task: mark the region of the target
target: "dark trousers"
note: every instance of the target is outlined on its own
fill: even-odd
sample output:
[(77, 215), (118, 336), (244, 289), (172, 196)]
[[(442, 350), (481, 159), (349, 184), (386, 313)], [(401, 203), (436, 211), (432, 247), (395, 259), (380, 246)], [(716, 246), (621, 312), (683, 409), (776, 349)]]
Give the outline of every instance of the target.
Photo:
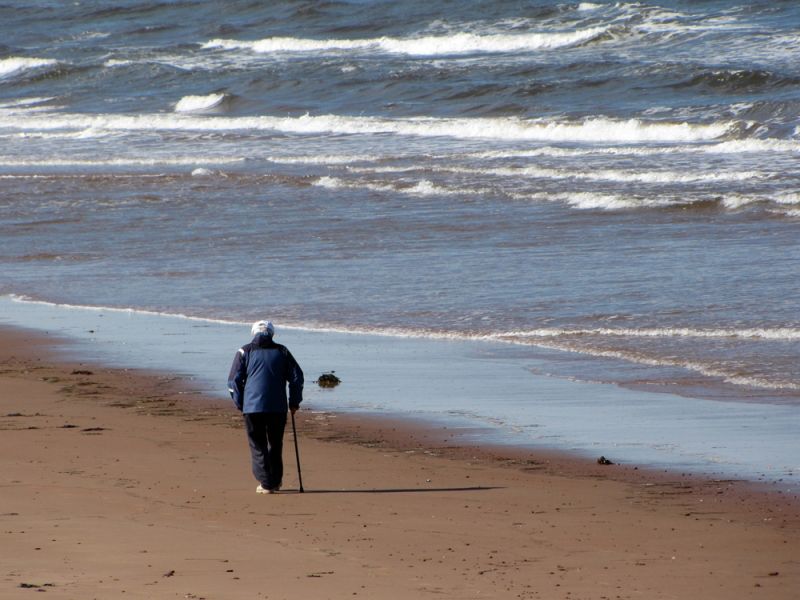
[(243, 414), (251, 454), (252, 470), (254, 476), (264, 488), (273, 489), (280, 487), (283, 473), (282, 452), (282, 444), (287, 417), (287, 413), (261, 413)]

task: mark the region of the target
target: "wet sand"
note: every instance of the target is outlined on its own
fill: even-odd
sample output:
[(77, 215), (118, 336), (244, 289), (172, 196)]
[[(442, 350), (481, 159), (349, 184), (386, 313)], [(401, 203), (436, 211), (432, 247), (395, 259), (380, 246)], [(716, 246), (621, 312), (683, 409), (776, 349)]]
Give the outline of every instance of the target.
[(232, 406), (201, 397), (181, 378), (70, 362), (46, 337), (4, 328), (0, 333), (0, 525), (3, 539), (0, 566), (0, 598), (25, 598), (42, 591), (50, 598), (395, 598), (734, 599), (739, 598), (796, 599), (800, 586), (800, 510), (797, 497), (750, 484), (593, 463), (557, 454), (462, 446), (446, 431), (304, 410), (297, 415), (305, 494), (298, 494), (291, 431), (286, 434), (284, 491), (270, 496), (256, 495), (240, 418)]

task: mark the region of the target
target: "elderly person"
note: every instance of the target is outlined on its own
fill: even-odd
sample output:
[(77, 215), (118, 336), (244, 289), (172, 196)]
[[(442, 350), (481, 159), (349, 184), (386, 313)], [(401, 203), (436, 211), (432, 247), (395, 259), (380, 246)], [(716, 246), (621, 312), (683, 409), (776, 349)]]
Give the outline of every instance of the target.
[[(236, 407), (242, 412), (251, 453), (253, 475), (259, 482), (256, 493), (274, 493), (280, 489), (283, 475), (282, 444), (288, 409), (294, 414), (302, 400), (303, 372), (287, 348), (273, 341), (275, 330), (270, 321), (257, 321), (251, 327), (252, 341), (239, 349), (235, 355), (228, 379), (228, 388)], [(289, 391), (288, 400), (286, 389), (288, 384)]]

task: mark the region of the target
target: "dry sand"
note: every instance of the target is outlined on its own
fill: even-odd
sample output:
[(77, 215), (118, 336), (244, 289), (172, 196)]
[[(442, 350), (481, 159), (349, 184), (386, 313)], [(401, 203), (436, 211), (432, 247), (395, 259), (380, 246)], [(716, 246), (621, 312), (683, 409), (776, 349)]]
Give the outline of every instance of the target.
[(800, 598), (800, 513), (796, 497), (740, 483), (598, 465), (561, 456), (458, 447), (444, 432), (305, 411), (297, 413), (305, 493), (298, 494), (291, 433), (287, 432), (285, 490), (272, 496), (256, 495), (239, 415), (229, 406), (195, 396), (180, 380), (158, 375), (65, 362), (51, 352), (53, 344), (24, 331), (2, 330), (0, 338), (0, 599), (28, 598), (44, 591), (48, 598), (91, 599), (141, 598), (274, 599), (412, 598), (673, 599), (698, 600), (752, 598), (771, 600)]

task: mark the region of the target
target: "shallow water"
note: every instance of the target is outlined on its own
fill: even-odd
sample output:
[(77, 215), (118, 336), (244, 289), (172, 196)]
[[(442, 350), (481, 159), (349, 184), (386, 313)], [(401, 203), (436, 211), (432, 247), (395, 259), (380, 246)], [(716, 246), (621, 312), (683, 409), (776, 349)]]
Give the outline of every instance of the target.
[[(693, 399), (664, 393), (623, 390), (611, 385), (575, 382), (537, 374), (547, 362), (520, 355), (517, 348), (495, 341), (438, 340), (280, 328), (275, 338), (288, 346), (306, 373), (305, 402), (310, 408), (421, 420), (447, 428), (447, 434), (463, 442), (564, 450), (589, 458), (610, 457), (616, 462), (774, 483), (788, 491), (800, 491), (800, 443), (796, 440), (800, 417), (795, 407)], [(66, 306), (1, 299), (2, 322), (63, 334), (76, 341), (65, 349), (73, 360), (77, 356), (113, 365), (166, 371), (186, 378), (188, 386), (211, 396), (226, 397), (225, 378), (236, 348), (249, 340), (247, 324), (218, 322), (183, 316), (159, 315), (126, 310)], [(336, 389), (322, 389), (314, 383), (319, 374), (333, 370), (343, 381)]]

